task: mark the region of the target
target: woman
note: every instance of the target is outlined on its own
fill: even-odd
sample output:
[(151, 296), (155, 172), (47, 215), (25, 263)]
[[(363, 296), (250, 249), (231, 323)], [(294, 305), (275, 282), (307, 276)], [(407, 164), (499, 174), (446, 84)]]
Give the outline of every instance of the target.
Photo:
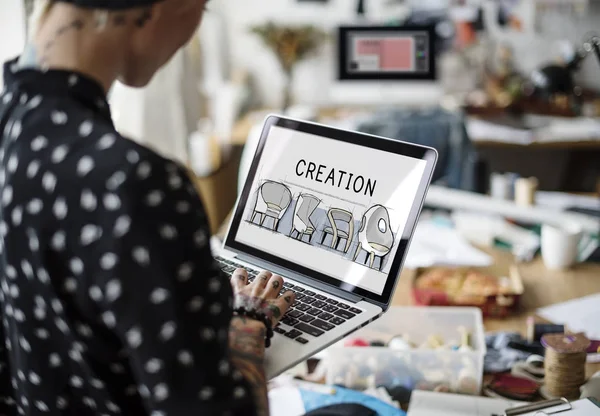
[(210, 253), (208, 229), (202, 205), (184, 169), (116, 133), (105, 95), (117, 78), (129, 86), (144, 87), (156, 72), (194, 33), (204, 12), (205, 0), (37, 0), (35, 33), (21, 58), (5, 64), (5, 89), (0, 98), (0, 205), (1, 293), (4, 347), (0, 353), (0, 414), (137, 415), (268, 414), (263, 359), (268, 326), (275, 325), (295, 298), (291, 292), (277, 298), (282, 278), (265, 271), (249, 286), (245, 270), (237, 270), (232, 279), (235, 295)]

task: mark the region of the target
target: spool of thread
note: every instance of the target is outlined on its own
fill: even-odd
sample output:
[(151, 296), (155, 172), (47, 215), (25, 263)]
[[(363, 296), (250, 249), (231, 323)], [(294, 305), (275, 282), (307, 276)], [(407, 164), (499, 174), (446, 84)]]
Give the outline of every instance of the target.
[(587, 355), (586, 351), (590, 344), (590, 340), (586, 338), (584, 334), (547, 334), (542, 337), (542, 345), (546, 348), (545, 361), (545, 390), (550, 397), (564, 397), (570, 400), (580, 397), (580, 388), (585, 382), (585, 367)]
[(369, 347), (370, 343), (366, 340), (361, 338), (353, 338), (349, 339), (346, 339), (344, 343), (345, 348), (346, 347)]
[(441, 336), (437, 335), (430, 335), (428, 338), (427, 343), (430, 348), (434, 349), (443, 347), (445, 344), (444, 340)]
[(522, 206), (533, 206), (535, 203), (535, 195), (537, 190), (538, 184), (538, 179), (531, 177), (533, 178), (520, 178), (516, 179), (515, 184), (515, 204)]
[(397, 350), (408, 350), (412, 349), (411, 346), (406, 340), (403, 336), (395, 336), (389, 341), (387, 346), (392, 349)]
[(465, 327), (461, 326), (457, 328), (459, 333), (460, 333), (461, 337), (461, 346), (466, 346), (470, 347), (471, 345), (471, 334)]
[(508, 199), (512, 201), (515, 197), (515, 188), (516, 182), (520, 177), (520, 175), (516, 173), (510, 172), (506, 173), (505, 172), (505, 176), (508, 184)]
[(471, 343), (471, 334), (466, 328), (461, 326), (458, 330), (461, 336), (461, 344), (459, 348), (459, 351), (470, 351), (472, 350)]
[(535, 319), (533, 316), (529, 316), (526, 321), (526, 331), (527, 341), (529, 342), (533, 342), (535, 329)]
[(490, 180), (490, 191), (491, 197), (497, 199), (506, 200), (510, 199), (510, 182), (504, 174), (498, 173), (492, 173)]

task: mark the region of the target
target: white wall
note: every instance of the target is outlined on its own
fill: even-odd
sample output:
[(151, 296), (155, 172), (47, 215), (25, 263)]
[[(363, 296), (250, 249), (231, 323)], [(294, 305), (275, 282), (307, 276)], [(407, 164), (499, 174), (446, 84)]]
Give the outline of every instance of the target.
[[(267, 105), (275, 106), (279, 104), (283, 82), (281, 71), (271, 52), (263, 46), (257, 37), (247, 32), (250, 26), (270, 20), (291, 23), (310, 23), (327, 29), (334, 33), (334, 28), (344, 22), (353, 23), (356, 0), (331, 0), (326, 4), (297, 2), (296, 0), (254, 0), (250, 1), (228, 0), (221, 0), (212, 7), (222, 14), (228, 27), (229, 60), (234, 68), (239, 67), (248, 69), (256, 81), (259, 95)], [(573, 41), (580, 41), (586, 32), (592, 30), (600, 30), (600, 0), (590, 0), (589, 12), (584, 17), (579, 17), (562, 14), (542, 19), (542, 31), (537, 33), (534, 38), (527, 36), (517, 37), (511, 36), (510, 41), (516, 48), (516, 55), (525, 50), (521, 55), (520, 62), (524, 70), (528, 71), (546, 61), (552, 60), (557, 55), (556, 40), (566, 39)], [(298, 68), (295, 80), (295, 94), (298, 102), (313, 102), (326, 101), (325, 92), (335, 76), (335, 47), (333, 39), (325, 45), (319, 56), (301, 64)], [(585, 63), (582, 77), (586, 84), (600, 88), (600, 67), (591, 56)], [(384, 0), (369, 0), (371, 17), (377, 20), (385, 20)], [(432, 3), (428, 1), (419, 1), (419, 5)]]
[[(579, 17), (572, 17), (567, 14), (558, 12), (545, 14), (540, 20), (540, 25), (542, 29), (542, 35), (548, 39), (567, 39), (580, 45), (586, 35), (590, 32), (600, 33), (600, 0), (589, 0), (589, 7), (587, 13)], [(583, 83), (600, 91), (600, 64), (595, 56), (588, 56), (582, 67), (580, 74), (580, 78)]]
[[(272, 20), (285, 23), (312, 24), (326, 29), (333, 35), (337, 26), (343, 22), (354, 23), (356, 1), (352, 0), (331, 0), (326, 4), (306, 2), (301, 4), (295, 0), (254, 0), (250, 1), (228, 0), (215, 1), (214, 8), (223, 14), (227, 24), (231, 67), (239, 67), (248, 69), (255, 80), (261, 97), (268, 105), (275, 106), (279, 104), (284, 81), (279, 65), (271, 52), (263, 45), (258, 37), (249, 33), (249, 28), (253, 25), (259, 24)], [(295, 94), (298, 101), (318, 101), (334, 76), (335, 64), (335, 51), (332, 39), (326, 43), (318, 57), (308, 60), (298, 66), (295, 79)], [(387, 0), (370, 0), (370, 10), (374, 16), (382, 16), (382, 6)]]
[[(16, 57), (23, 49), (25, 41), (25, 27), (24, 12), (21, 0), (0, 0), (0, 63), (3, 63), (7, 60)], [(2, 82), (2, 71), (0, 71), (0, 85)]]

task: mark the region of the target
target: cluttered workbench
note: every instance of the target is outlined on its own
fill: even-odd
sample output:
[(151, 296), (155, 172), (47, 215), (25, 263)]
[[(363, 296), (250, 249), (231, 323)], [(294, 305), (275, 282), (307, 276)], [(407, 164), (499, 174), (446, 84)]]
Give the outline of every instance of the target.
[[(483, 317), (483, 330), (487, 336), (494, 333), (516, 333), (526, 339), (532, 317), (538, 323), (550, 323), (547, 319), (537, 315), (538, 309), (600, 293), (600, 263), (581, 263), (567, 270), (560, 271), (548, 270), (539, 256), (527, 263), (518, 263), (511, 252), (498, 248), (478, 247), (493, 258), (493, 265), (490, 270), (502, 271), (516, 268), (522, 281), (523, 289), (517, 308), (505, 317)], [(389, 314), (393, 315), (383, 327), (389, 327), (389, 337), (415, 324), (407, 321), (415, 320), (414, 309), (410, 309), (416, 304), (414, 288), (421, 269), (404, 269), (397, 287)], [(338, 384), (341, 376), (335, 377), (336, 371), (343, 376), (343, 384), (357, 383), (356, 379), (348, 379), (348, 360), (357, 360), (367, 362), (374, 359), (369, 354), (388, 354), (385, 347), (376, 353), (373, 349), (357, 352), (355, 347), (346, 353), (352, 359), (338, 357), (328, 364), (330, 374), (319, 379), (308, 378), (312, 381)], [(425, 325), (432, 324), (442, 327), (452, 321), (452, 317), (464, 309), (467, 317), (474, 308), (448, 308), (446, 313), (438, 308), (421, 307), (422, 314), (417, 320)], [(421, 391), (409, 401), (399, 401), (405, 411), (408, 407), (408, 403), (441, 400), (435, 392), (448, 390), (436, 390), (429, 392)], [(495, 375), (486, 372), (470, 394), (480, 393), (480, 388), (489, 396), (488, 386), (493, 382)], [(585, 378), (589, 379), (600, 370), (600, 361), (591, 362), (588, 357), (588, 362), (585, 366)], [(354, 400), (350, 389), (338, 388), (338, 395), (344, 395), (342, 400)], [(502, 406), (501, 401), (494, 403), (491, 399), (483, 398), (486, 402), (476, 403), (482, 406)], [(307, 397), (318, 397), (320, 390), (316, 389), (311, 393), (302, 393), (306, 403)], [(457, 395), (450, 395), (448, 399), (457, 401), (456, 408), (465, 405)], [(227, 220), (217, 235), (218, 239), (225, 236)], [(522, 401), (542, 400), (543, 396), (537, 395)], [(413, 313), (412, 318), (408, 317), (402, 322), (401, 313)], [(473, 352), (473, 364), (477, 365), (477, 351)], [(449, 356), (446, 359), (446, 366), (456, 358)], [(471, 353), (467, 352), (462, 359), (464, 364), (467, 359)], [(489, 356), (489, 348), (485, 360), (487, 369)], [(455, 368), (450, 372), (464, 373), (464, 369), (459, 371)], [(310, 392), (314, 387), (304, 386)], [(379, 361), (387, 359), (382, 355)], [(389, 321), (395, 322), (390, 328)], [(387, 313), (380, 321), (385, 321)], [(429, 354), (425, 351), (417, 354)], [(360, 331), (369, 330), (370, 326)], [(505, 396), (504, 403), (509, 403)], [(274, 397), (279, 394), (273, 391)], [(377, 326), (377, 320), (372, 326)]]
[[(445, 171), (439, 174), (448, 180), (447, 187), (431, 186), (426, 204), (426, 221), (421, 221), (411, 246), (413, 261), (409, 258), (397, 286), (390, 310), (380, 319), (324, 351), (288, 373), (312, 382), (330, 384), (348, 402), (357, 391), (406, 410), (410, 404), (436, 400), (435, 395), (456, 393), (468, 402), (481, 394), (513, 401), (537, 401), (550, 397), (568, 397), (571, 401), (580, 397), (580, 386), (598, 372), (600, 376), (600, 328), (595, 322), (595, 316), (600, 313), (600, 264), (581, 262), (559, 271), (548, 265), (548, 255), (533, 257), (540, 247), (540, 230), (547, 224), (575, 221), (593, 240), (598, 241), (598, 223), (593, 217), (565, 212), (557, 213), (531, 196), (525, 207), (516, 199), (491, 197), (462, 188), (469, 173), (454, 167), (469, 159), (468, 143), (456, 140), (462, 135), (450, 134), (447, 141), (426, 144), (447, 149)], [(460, 233), (474, 248), (489, 257), (485, 266), (472, 266), (482, 259), (476, 255), (467, 266), (449, 267), (453, 262), (435, 261), (443, 267), (414, 265), (415, 258), (426, 264), (438, 255), (437, 248), (453, 257), (458, 251), (448, 249)], [(361, 125), (367, 132), (382, 135), (391, 118), (407, 116), (403, 113), (385, 112), (374, 118), (369, 110), (349, 109), (341, 111), (350, 119), (359, 120), (367, 114), (368, 121)], [(247, 144), (247, 153), (251, 155), (263, 114), (245, 117), (236, 126), (232, 141), (240, 146)], [(430, 123), (429, 128), (447, 125), (455, 133), (461, 131), (457, 118), (437, 110), (417, 114), (424, 120), (434, 117), (439, 123)], [(320, 109), (316, 119), (324, 123), (336, 123), (341, 109)], [(418, 139), (443, 136), (438, 132), (420, 128), (407, 131)], [(529, 247), (531, 233), (537, 233), (532, 249), (515, 250), (515, 244)], [(499, 146), (493, 142), (473, 143), (477, 148)], [(487, 234), (500, 223), (503, 231), (493, 236)], [(598, 141), (589, 140), (583, 147), (594, 149)], [(546, 145), (530, 143), (514, 145), (528, 148)], [(554, 365), (563, 366), (559, 371), (547, 370)], [(460, 399), (448, 396), (439, 402)], [(564, 350), (575, 350), (574, 355), (564, 354)], [(565, 249), (565, 244), (558, 244), (558, 252)], [(580, 332), (585, 332), (593, 342), (589, 342)], [(541, 338), (560, 333), (559, 338)], [(576, 301), (561, 309), (567, 301)], [(341, 123), (341, 128), (354, 128)], [(241, 175), (246, 171), (242, 162)], [(483, 237), (484, 243), (476, 243)]]
[[(544, 265), (540, 256), (531, 262), (517, 264), (524, 286), (524, 290), (518, 311), (510, 316), (502, 318), (484, 318), (484, 328), (486, 332), (494, 332), (498, 331), (517, 332), (525, 336), (528, 317), (535, 316), (537, 309), (583, 297), (592, 294), (600, 293), (600, 263), (586, 263), (580, 264), (569, 270), (563, 271), (550, 271)], [(412, 288), (416, 275), (416, 270), (406, 269), (402, 272), (391, 306), (406, 306), (415, 305)], [(514, 257), (510, 252), (498, 249), (483, 249), (486, 253), (492, 256), (494, 260), (494, 267), (499, 269), (506, 268), (515, 263)], [(586, 364), (586, 375), (589, 377), (600, 370), (600, 362)], [(226, 233), (229, 220), (226, 220), (216, 236), (222, 239)], [(536, 317), (539, 321), (543, 322), (544, 318)]]

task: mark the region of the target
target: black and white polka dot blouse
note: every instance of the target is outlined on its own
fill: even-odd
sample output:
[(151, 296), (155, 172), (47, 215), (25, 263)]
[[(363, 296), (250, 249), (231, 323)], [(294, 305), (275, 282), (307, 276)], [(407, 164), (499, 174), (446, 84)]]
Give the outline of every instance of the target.
[(5, 89), (0, 97), (0, 268), (0, 303), (1, 307), (0, 348), (0, 415), (222, 415), (254, 415), (252, 396), (244, 378), (228, 361), (228, 329), (231, 317), (232, 289), (213, 261), (209, 246), (209, 233), (202, 205), (183, 167), (115, 133), (105, 96), (99, 84), (79, 74), (65, 71), (16, 70), (14, 61), (5, 64)]

